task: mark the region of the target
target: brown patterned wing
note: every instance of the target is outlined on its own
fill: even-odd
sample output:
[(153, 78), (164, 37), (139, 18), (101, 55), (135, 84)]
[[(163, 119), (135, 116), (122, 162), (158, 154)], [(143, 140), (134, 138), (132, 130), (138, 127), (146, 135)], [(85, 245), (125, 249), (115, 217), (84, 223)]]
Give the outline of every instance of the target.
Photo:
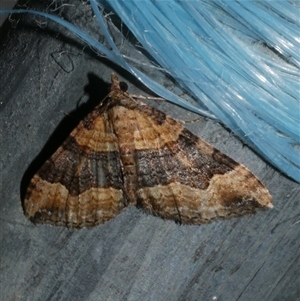
[[(241, 165), (191, 133), (178, 122), (161, 112), (139, 102), (134, 102), (129, 99), (124, 99), (119, 107), (115, 108), (112, 116), (115, 132), (119, 140), (121, 159), (123, 154), (127, 154), (127, 159), (130, 163), (130, 176), (133, 180), (125, 186), (131, 201), (148, 212), (165, 218), (188, 224), (206, 223), (215, 218), (220, 217), (238, 216), (248, 213), (253, 213), (257, 208), (272, 207), (271, 197), (268, 191), (258, 179), (245, 167)], [(127, 119), (126, 126), (120, 122), (123, 118)], [(124, 164), (124, 178), (126, 178), (126, 164)], [(128, 159), (128, 152), (131, 152), (131, 160)]]
[(35, 223), (47, 223), (71, 227), (89, 227), (106, 222), (118, 214), (125, 206), (126, 202), (122, 190), (123, 181), (121, 172), (120, 159), (117, 141), (105, 112), (100, 115), (99, 111), (95, 110), (82, 121), (78, 125), (63, 144), (43, 166), (32, 179), (28, 188), (24, 203), (25, 214)]

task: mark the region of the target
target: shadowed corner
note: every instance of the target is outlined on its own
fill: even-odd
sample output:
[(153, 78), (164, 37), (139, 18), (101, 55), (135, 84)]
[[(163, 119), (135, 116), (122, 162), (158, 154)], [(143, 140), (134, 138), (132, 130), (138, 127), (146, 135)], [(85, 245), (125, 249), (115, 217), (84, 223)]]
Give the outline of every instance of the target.
[(25, 213), (24, 202), (27, 190), (31, 180), (41, 167), (61, 145), (69, 135), (71, 132), (85, 116), (95, 108), (105, 97), (108, 93), (110, 84), (106, 83), (96, 75), (92, 73), (90, 73), (87, 75), (89, 83), (85, 86), (84, 91), (89, 97), (87, 102), (76, 107), (76, 109), (70, 113), (66, 114), (55, 130), (51, 135), (49, 139), (41, 151), (28, 167), (23, 176), (21, 181), (20, 188), (20, 194), (22, 207)]

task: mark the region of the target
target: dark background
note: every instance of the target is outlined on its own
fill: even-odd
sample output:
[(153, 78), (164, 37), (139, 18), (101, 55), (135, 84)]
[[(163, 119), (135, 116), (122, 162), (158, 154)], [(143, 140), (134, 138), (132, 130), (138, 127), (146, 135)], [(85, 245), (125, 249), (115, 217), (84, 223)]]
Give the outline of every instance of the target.
[[(193, 132), (250, 169), (266, 185), (273, 197), (274, 209), (237, 219), (219, 220), (207, 225), (183, 226), (148, 215), (135, 208), (130, 208), (109, 222), (92, 229), (73, 230), (45, 225), (34, 226), (23, 214), (21, 196), (32, 174), (60, 144), (63, 139), (83, 116), (105, 95), (111, 72), (117, 72), (122, 79), (128, 83), (130, 92), (145, 95), (146, 91), (136, 80), (101, 57), (67, 31), (49, 21), (44, 25), (36, 17), (15, 15), (13, 26), (7, 21), (1, 31), (0, 62), (1, 178), (1, 270), (1, 300), (151, 300), (156, 301), (175, 300), (179, 301), (216, 300), (296, 300), (300, 294), (299, 272), (300, 228), (299, 185), (278, 172), (264, 161), (215, 121), (203, 119), (187, 126)], [(190, 120), (198, 116), (165, 101), (146, 101), (152, 105), (180, 120)], [(64, 16), (80, 24), (90, 23), (93, 29), (95, 25), (87, 4), (81, 3), (75, 9), (83, 11), (82, 15), (66, 10)]]

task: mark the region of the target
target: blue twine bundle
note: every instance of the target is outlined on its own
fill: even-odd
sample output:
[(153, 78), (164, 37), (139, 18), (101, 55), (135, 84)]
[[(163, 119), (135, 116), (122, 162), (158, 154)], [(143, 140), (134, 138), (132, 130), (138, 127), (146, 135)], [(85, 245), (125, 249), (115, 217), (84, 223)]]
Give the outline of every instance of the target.
[[(87, 42), (92, 47), (137, 77), (155, 93), (194, 112), (218, 119), (275, 166), (295, 180), (300, 182), (300, 123), (299, 84), (300, 50), (299, 25), (299, 3), (290, 1), (228, 1), (216, 0), (188, 1), (170, 0), (166, 1), (138, 0), (117, 1), (105, 0), (90, 0), (92, 8), (110, 47), (109, 49), (75, 26), (57, 17), (40, 12), (22, 10), (6, 11), (12, 13), (34, 13), (51, 19), (64, 26)], [(199, 108), (191, 105), (165, 89), (126, 61), (114, 43), (107, 29), (106, 24), (98, 7), (98, 3), (103, 7), (111, 7), (155, 61), (187, 91), (199, 101)], [(199, 109), (203, 103), (209, 111)]]

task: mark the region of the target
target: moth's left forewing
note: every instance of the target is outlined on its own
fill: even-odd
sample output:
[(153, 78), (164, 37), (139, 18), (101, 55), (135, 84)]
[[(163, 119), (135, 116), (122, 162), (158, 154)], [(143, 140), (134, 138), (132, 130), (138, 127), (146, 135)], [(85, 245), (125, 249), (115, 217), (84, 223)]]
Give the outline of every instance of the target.
[[(149, 145), (140, 150), (137, 164), (139, 173), (140, 185), (138, 189), (138, 205), (152, 214), (184, 223), (192, 223), (196, 224), (209, 222), (213, 218), (221, 217), (238, 216), (255, 212), (258, 208), (272, 207), (271, 197), (268, 191), (256, 177), (244, 166), (236, 162), (184, 128), (182, 124), (157, 110), (147, 107), (141, 107), (141, 115), (147, 115), (150, 120), (148, 131), (153, 134), (152, 140), (156, 140), (155, 144)], [(142, 138), (146, 137), (141, 133)]]

